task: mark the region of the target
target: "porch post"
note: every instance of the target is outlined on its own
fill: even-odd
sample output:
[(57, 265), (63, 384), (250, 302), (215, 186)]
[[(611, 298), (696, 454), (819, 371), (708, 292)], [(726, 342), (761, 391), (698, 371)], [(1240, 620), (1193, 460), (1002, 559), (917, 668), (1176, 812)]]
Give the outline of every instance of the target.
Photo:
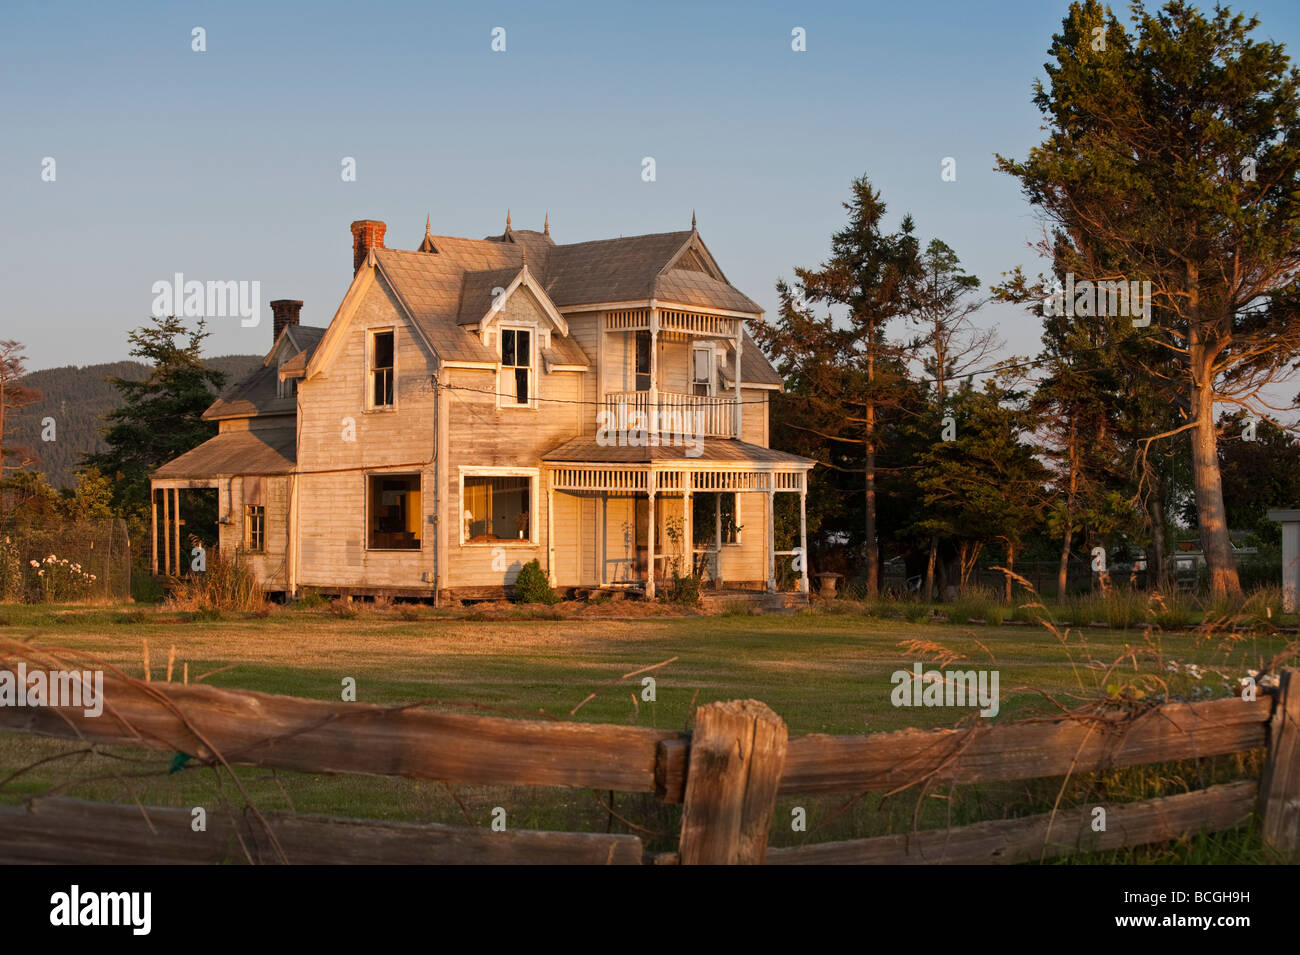
[(721, 563), (720, 559), (722, 543), (721, 491), (715, 491), (714, 495), (715, 505), (715, 537), (714, 560), (714, 589), (720, 589), (721, 575), (720, 571)]
[(743, 319), (737, 318), (736, 348), (736, 360), (734, 390), (735, 396), (734, 419), (734, 438), (740, 440), (742, 436), (743, 407), (741, 403), (741, 364), (743, 337)]
[(554, 511), (553, 470), (546, 471), (547, 481), (547, 562), (548, 583), (553, 587), (557, 584), (554, 569), (554, 522), (553, 515)]
[(179, 487), (174, 489), (173, 510), (173, 515), (175, 531), (175, 558), (176, 576), (180, 577), (182, 561), (181, 534), (181, 519), (179, 497)]
[(658, 418), (658, 367), (657, 348), (659, 328), (659, 309), (652, 306), (649, 311), (649, 321), (651, 345), (650, 350), (650, 384), (648, 400), (649, 405), (647, 426), (648, 430), (657, 431), (659, 427)]
[(807, 549), (806, 524), (807, 471), (805, 471), (801, 474), (800, 491), (800, 540), (801, 562), (801, 584), (802, 592), (806, 595), (810, 594), (809, 581), (809, 565)]
[(775, 496), (774, 473), (768, 472), (767, 511), (768, 549), (768, 577), (767, 586), (768, 592), (774, 593), (776, 589), (775, 558), (774, 500)]
[(683, 512), (684, 542), (686, 565), (686, 576), (694, 576), (693, 516), (692, 512), (693, 498), (692, 493), (693, 473), (689, 471), (682, 471), (681, 476), (683, 495)]
[(162, 490), (163, 496), (163, 531), (164, 553), (164, 575), (171, 575), (171, 542), (170, 489), (165, 486)]
[(648, 511), (647, 526), (648, 568), (645, 593), (648, 599), (655, 597), (655, 517), (656, 473), (652, 470), (648, 470), (647, 476)]
[(155, 577), (158, 573), (158, 549), (157, 545), (158, 519), (157, 489), (151, 484), (150, 494), (151, 498), (151, 572)]

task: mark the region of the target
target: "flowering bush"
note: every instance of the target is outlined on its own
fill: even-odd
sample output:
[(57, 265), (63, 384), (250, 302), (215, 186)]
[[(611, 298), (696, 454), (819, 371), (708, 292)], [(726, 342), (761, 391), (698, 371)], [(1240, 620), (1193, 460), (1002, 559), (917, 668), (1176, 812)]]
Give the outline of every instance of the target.
[(84, 570), (80, 564), (51, 554), (40, 561), (30, 559), (29, 564), (35, 572), (37, 588), (42, 602), (57, 602), (77, 599), (87, 595), (96, 579), (95, 575)]

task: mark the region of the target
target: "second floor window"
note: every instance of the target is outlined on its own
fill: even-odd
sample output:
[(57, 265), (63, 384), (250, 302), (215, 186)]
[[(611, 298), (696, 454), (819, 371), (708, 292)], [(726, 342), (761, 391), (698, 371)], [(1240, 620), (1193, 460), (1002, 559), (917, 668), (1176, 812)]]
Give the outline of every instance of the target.
[(501, 356), (503, 384), (501, 402), (527, 406), (531, 400), (531, 383), (532, 361), (531, 334), (527, 329), (508, 329), (501, 330)]
[(713, 394), (713, 349), (696, 347), (692, 352), (692, 394), (699, 396), (708, 396)]
[(647, 329), (635, 332), (635, 390), (639, 392), (649, 391), (651, 382), (651, 334)]
[(376, 332), (372, 334), (370, 354), (370, 403), (372, 408), (391, 408), (394, 404), (394, 332), (390, 330)]

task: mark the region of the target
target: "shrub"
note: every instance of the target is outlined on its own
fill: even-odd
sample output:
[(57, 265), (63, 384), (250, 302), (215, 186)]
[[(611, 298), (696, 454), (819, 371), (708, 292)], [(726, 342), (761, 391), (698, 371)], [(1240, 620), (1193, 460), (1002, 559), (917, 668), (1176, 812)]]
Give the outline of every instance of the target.
[(552, 606), (561, 599), (550, 586), (546, 575), (537, 559), (533, 559), (521, 568), (515, 582), (515, 595), (518, 602), (529, 604), (538, 603)]
[(665, 584), (663, 599), (670, 603), (685, 606), (694, 606), (698, 604), (700, 599), (700, 582), (698, 577), (694, 575), (681, 576), (674, 570), (670, 578)]
[(177, 610), (253, 612), (260, 610), (265, 604), (265, 597), (251, 569), (240, 558), (229, 559), (218, 552), (209, 556), (205, 571), (192, 573), (179, 579), (174, 583), (169, 601)]
[(327, 601), (323, 595), (318, 591), (312, 588), (304, 588), (299, 597), (294, 601), (293, 606), (297, 609), (316, 609), (325, 606)]
[(993, 622), (992, 618), (996, 616), (998, 623), (1002, 618), (1002, 609), (996, 597), (991, 591), (981, 587), (972, 587), (948, 606), (947, 615), (951, 623), (964, 624), (973, 619), (983, 620), (987, 622)]

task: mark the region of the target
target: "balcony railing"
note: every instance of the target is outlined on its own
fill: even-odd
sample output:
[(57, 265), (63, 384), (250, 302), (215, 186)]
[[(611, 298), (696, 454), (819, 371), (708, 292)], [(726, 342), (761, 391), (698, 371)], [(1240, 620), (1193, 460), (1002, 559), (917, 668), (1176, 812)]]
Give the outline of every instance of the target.
[(692, 395), (659, 391), (652, 415), (651, 393), (647, 391), (606, 393), (605, 409), (611, 416), (609, 428), (625, 430), (640, 426), (631, 416), (638, 414), (649, 432), (672, 433), (712, 437), (735, 437), (735, 398)]

